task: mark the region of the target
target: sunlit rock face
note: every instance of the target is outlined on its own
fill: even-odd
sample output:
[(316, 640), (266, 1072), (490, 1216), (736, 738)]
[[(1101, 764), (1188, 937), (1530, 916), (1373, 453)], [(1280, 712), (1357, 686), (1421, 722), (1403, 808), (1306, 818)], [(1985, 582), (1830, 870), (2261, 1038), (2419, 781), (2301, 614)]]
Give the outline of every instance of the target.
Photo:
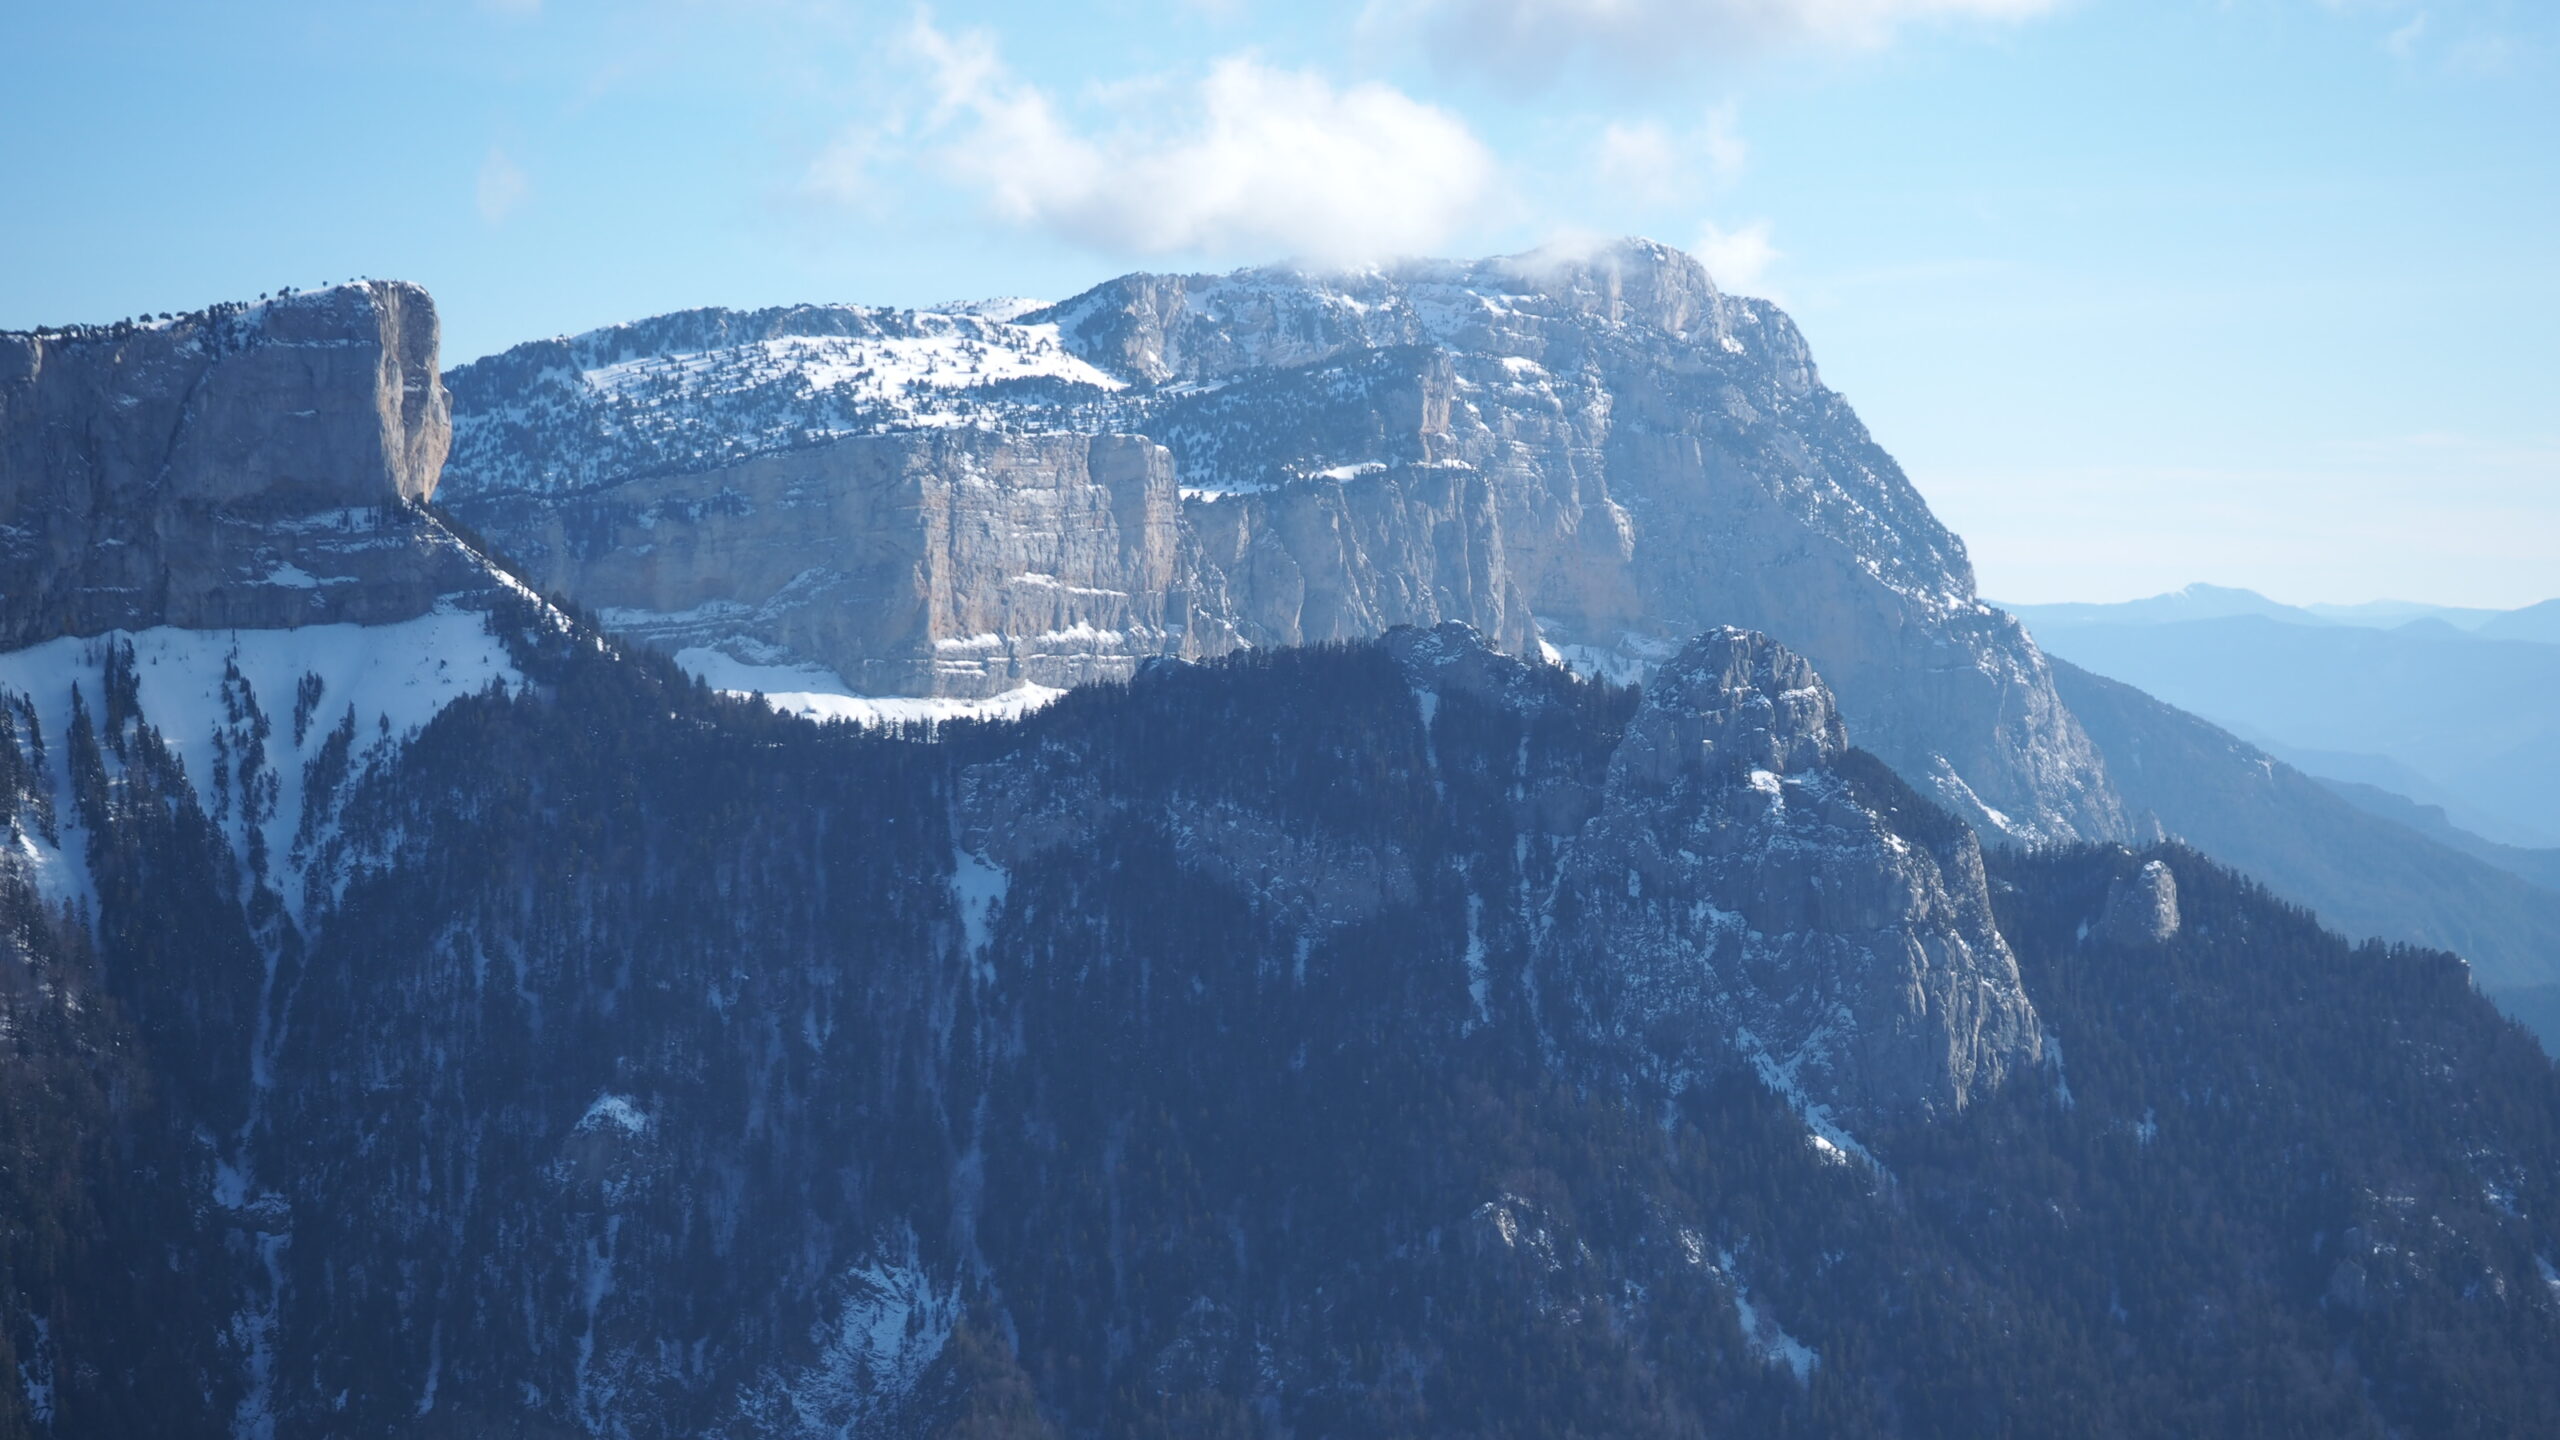
[[(1583, 253), (1405, 264), (1351, 275), (1128, 276), (1046, 309), (700, 311), (527, 346), (454, 371), (458, 437), (444, 500), (499, 547), (627, 632), (752, 663), (821, 665), (861, 693), (981, 695), (1013, 685), (1130, 673), (1140, 658), (1374, 635), (1393, 625), (1464, 621), (1515, 654), (1548, 646), (1582, 667), (1640, 676), (1700, 629), (1725, 623), (1768, 632), (1821, 666), (1866, 747), (1985, 831), (2033, 841), (2113, 836), (2125, 823), (2100, 759), (2054, 695), (2044, 659), (2014, 622), (1978, 602), (1965, 552), (1817, 371), (1795, 326), (1770, 303), (1723, 294), (1690, 256), (1632, 240)], [(1108, 466), (1058, 436), (1130, 437)]]
[(1862, 753), (1852, 750), (1828, 688), (1802, 658), (1760, 635), (1729, 629), (1703, 634), (1657, 669), (1611, 763), (1600, 809), (1577, 837), (1558, 889), (1575, 898), (1574, 924), (1560, 928), (1553, 965), (1584, 1041), (1618, 1067), (1657, 1074), (1670, 1089), (1740, 1060), (1804, 1108), (1819, 1134), (1853, 1146), (1835, 1126), (1954, 1113), (2039, 1057), (2038, 1027), (2014, 959), (1993, 920), (1978, 840)]
[[(1143, 437), (1062, 433), (1014, 435), (960, 428), (848, 437), (742, 460), (711, 473), (653, 477), (549, 499), (508, 495), (465, 509), (550, 586), (598, 607), (615, 630), (678, 654), (711, 649), (753, 665), (817, 664), (869, 695), (987, 697), (1030, 684), (1056, 688), (1129, 675), (1140, 656), (1199, 652), (1188, 630), (1202, 606), (1183, 546), (1170, 456)], [(1235, 639), (1210, 610), (1208, 649), (1230, 649)]]
[(278, 627), (339, 621), (376, 623), (418, 616), (463, 576), (441, 533), (409, 523), (406, 510), (433, 495), (450, 437), (449, 403), (436, 369), (437, 316), (419, 288), (373, 281), (135, 324), (0, 335), (0, 565), (12, 579), (0, 592), (0, 647), (148, 625)]

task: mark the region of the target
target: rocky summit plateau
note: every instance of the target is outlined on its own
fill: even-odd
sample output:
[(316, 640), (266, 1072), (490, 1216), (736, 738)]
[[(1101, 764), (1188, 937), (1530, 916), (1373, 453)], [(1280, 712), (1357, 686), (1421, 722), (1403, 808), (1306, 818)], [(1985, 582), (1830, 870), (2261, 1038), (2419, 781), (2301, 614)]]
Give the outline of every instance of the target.
[[(517, 349), (439, 376), (432, 305), (411, 286), (358, 284), (146, 322), (0, 337), (0, 1435), (775, 1440), (1128, 1436), (2531, 1434), (2560, 1430), (2560, 1075), (2482, 990), (2557, 975), (2528, 906), (2470, 873), (2193, 717), (2043, 658), (1766, 303), (1723, 295), (1687, 256), (1635, 241), (1594, 251), (1331, 276), (1125, 277), (1056, 306), (693, 312)], [(2459, 910), (2491, 945), (2426, 947), (2326, 929), (2285, 876), (2326, 876), (2412, 929)]]
[(738, 688), (976, 699), (1130, 675), (1141, 659), (1374, 636), (1397, 624), (1467, 623), (1512, 654), (1553, 654), (1624, 678), (1644, 673), (1702, 626), (1730, 622), (1786, 636), (1829, 675), (1865, 742), (1946, 805), (2021, 841), (2118, 838), (2130, 832), (2102, 762), (2055, 696), (2043, 659), (2016, 624), (1978, 601), (1964, 551), (1817, 371), (1795, 326), (1772, 304), (1723, 294), (1690, 256), (1633, 240), (1592, 251), (1329, 275), (1126, 276), (1055, 306), (919, 312), (836, 307), (689, 312), (514, 349), (454, 370), (455, 440), (442, 501), (543, 585)]

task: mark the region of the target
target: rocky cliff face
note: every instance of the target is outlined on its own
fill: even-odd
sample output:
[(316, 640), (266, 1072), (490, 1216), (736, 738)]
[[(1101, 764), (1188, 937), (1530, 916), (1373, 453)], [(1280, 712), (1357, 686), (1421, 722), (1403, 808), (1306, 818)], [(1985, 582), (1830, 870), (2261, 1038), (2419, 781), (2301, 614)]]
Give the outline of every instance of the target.
[[(1688, 256), (1634, 241), (1587, 255), (1414, 265), (1342, 278), (1253, 271), (1225, 277), (1131, 276), (1044, 311), (941, 314), (840, 309), (690, 314), (522, 348), (454, 372), (459, 417), (448, 503), (537, 573), (635, 634), (671, 633), (753, 663), (815, 663), (864, 691), (922, 676), (937, 695), (1127, 671), (1140, 658), (1374, 635), (1393, 625), (1463, 621), (1521, 654), (1545, 644), (1585, 666), (1639, 674), (1704, 626), (1732, 623), (1777, 635), (1821, 665), (1865, 741), (1923, 789), (1990, 829), (2029, 840), (2117, 834), (2124, 822), (2098, 758), (2053, 694), (2042, 658), (2014, 622), (1977, 602), (1964, 552), (1816, 372), (1792, 323), (1767, 303), (1723, 295)], [(1162, 449), (1181, 502), (1168, 547), (1106, 545), (1067, 593), (1010, 624), (970, 606), (1040, 581), (1044, 539), (1010, 534), (925, 582), (917, 626), (783, 620), (811, 590), (873, 603), (842, 561), (702, 566), (685, 585), (649, 578), (691, 507), (720, 514), (721, 549), (801, 554), (808, 511), (778, 497), (768, 454), (789, 452), (798, 493), (859, 490), (878, 450), (842, 441), (953, 428), (997, 432), (1015, 451), (1003, 483), (1036, 494), (1098, 487), (1077, 449), (1025, 445), (1023, 436), (1121, 435)], [(932, 548), (932, 507), (918, 507), (901, 535), (848, 538), (894, 551)], [(936, 666), (945, 648), (973, 644), (1005, 658), (1002, 667)], [(988, 494), (984, 512), (998, 529), (1045, 511)], [(1109, 636), (1059, 655), (1029, 624)], [(592, 516), (645, 509), (669, 517), (647, 534)], [(917, 466), (976, 452), (905, 439)], [(839, 517), (868, 526), (884, 516), (840, 504)]]
[(0, 646), (154, 625), (280, 627), (337, 621), (382, 622), (421, 615), (471, 569), (439, 531), (403, 518), (433, 494), (450, 438), (449, 402), (436, 370), (437, 319), (425, 293), (405, 284), (367, 282), (136, 325), (0, 335), (0, 561), (12, 578), (0, 595)]
[(1640, 1043), (1672, 1089), (1738, 1054), (1779, 1092), (1795, 1098), (1830, 1143), (1855, 1146), (1834, 1124), (1953, 1113), (2039, 1058), (2038, 1025), (1992, 913), (1978, 842), (1866, 756), (1851, 751), (1829, 691), (1804, 660), (1760, 636), (1726, 629), (1703, 636), (1657, 670), (1611, 764), (1603, 801), (1559, 878), (1580, 909), (1558, 961), (1580, 1032)]
[(718, 651), (751, 665), (822, 664), (865, 694), (990, 697), (1030, 684), (1056, 688), (1129, 675), (1140, 656), (1216, 652), (1237, 643), (1180, 539), (1180, 510), (1168, 454), (1140, 437), (1062, 433), (1010, 435), (971, 427), (843, 438), (736, 462), (708, 474), (664, 475), (548, 499), (505, 494), (462, 509), (557, 589), (598, 605), (617, 631), (679, 655)]

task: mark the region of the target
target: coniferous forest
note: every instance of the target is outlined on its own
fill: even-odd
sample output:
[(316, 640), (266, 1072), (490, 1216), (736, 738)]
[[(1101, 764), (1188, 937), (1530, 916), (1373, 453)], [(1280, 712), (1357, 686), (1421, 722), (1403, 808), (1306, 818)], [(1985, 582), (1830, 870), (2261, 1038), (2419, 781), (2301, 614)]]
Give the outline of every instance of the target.
[[(5, 904), (5, 1345), (0, 1432), (217, 1434), (255, 1413), (282, 1435), (2319, 1435), (2520, 1435), (2560, 1429), (2560, 1090), (2546, 1056), (2440, 953), (2347, 943), (2257, 887), (2176, 846), (1989, 853), (1982, 878), (2039, 1031), (2032, 1058), (1944, 1113), (1818, 1112), (1786, 1079), (1739, 1059), (1652, 1070), (1614, 1057), (1671, 1041), (1594, 1024), (1560, 935), (1608, 914), (1572, 839), (1625, 794), (1645, 696), (1428, 635), (1156, 665), (1017, 721), (904, 732), (816, 726), (729, 696), (515, 598), (492, 616), (526, 682), (453, 703), (304, 840), (333, 907), (308, 941), (233, 851), (140, 707), (128, 653), (60, 735), (13, 707), (0, 757), (13, 824), (56, 825), (28, 777), (62, 746), (99, 878), (94, 915), (52, 913), (20, 882)], [(1787, 805), (1847, 796), (1907, 853), (1960, 878), (1972, 835), (1853, 748), (1784, 778)], [(1767, 771), (1678, 771), (1637, 818), (1737, 813)], [(2162, 871), (2174, 879), (2173, 930), (2124, 921)], [(235, 714), (234, 731), (333, 723), (326, 692), (293, 717)], [(257, 804), (246, 764), (220, 803)]]

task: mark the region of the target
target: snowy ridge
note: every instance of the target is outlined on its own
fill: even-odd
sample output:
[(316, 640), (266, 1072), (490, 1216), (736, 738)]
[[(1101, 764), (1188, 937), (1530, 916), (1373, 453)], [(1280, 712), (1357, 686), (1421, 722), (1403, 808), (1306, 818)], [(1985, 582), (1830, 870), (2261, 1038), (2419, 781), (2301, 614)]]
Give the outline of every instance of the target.
[(648, 474), (708, 468), (750, 456), (856, 435), (967, 425), (998, 429), (1078, 429), (1123, 382), (1071, 353), (1053, 325), (1014, 323), (1001, 302), (942, 311), (815, 307), (744, 314), (717, 310), (687, 312), (526, 346), (459, 368), (447, 378), (460, 402), (446, 475), (459, 492), (575, 490)]

